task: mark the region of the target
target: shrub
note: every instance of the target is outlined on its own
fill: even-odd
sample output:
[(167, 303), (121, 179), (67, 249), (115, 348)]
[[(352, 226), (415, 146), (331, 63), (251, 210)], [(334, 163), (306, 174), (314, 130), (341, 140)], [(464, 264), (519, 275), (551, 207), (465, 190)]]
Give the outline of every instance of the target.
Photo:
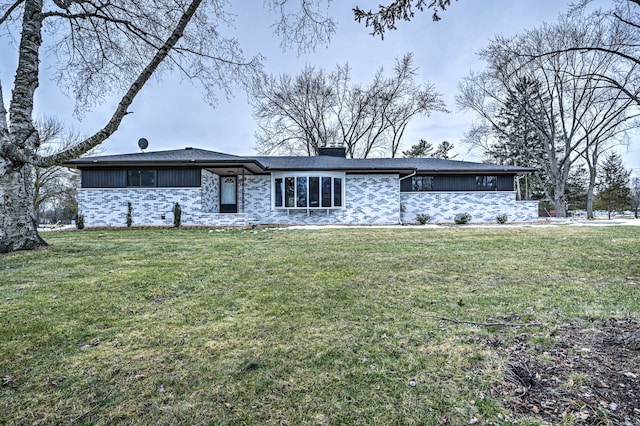
[(431, 216), (427, 214), (417, 214), (416, 219), (421, 225), (424, 225), (430, 222), (431, 220)]
[(454, 221), (457, 224), (466, 224), (470, 222), (472, 218), (472, 217), (469, 213), (465, 212), (463, 213), (455, 214)]
[(501, 224), (505, 224), (508, 220), (508, 216), (505, 214), (499, 214), (496, 218), (497, 223)]
[(182, 210), (180, 205), (176, 202), (173, 209), (173, 223), (174, 227), (179, 227), (181, 224), (181, 216)]
[(127, 227), (131, 227), (132, 223), (132, 206), (131, 202), (127, 202), (127, 206), (126, 223)]
[(84, 217), (82, 214), (78, 214), (76, 220), (76, 226), (78, 230), (84, 229)]

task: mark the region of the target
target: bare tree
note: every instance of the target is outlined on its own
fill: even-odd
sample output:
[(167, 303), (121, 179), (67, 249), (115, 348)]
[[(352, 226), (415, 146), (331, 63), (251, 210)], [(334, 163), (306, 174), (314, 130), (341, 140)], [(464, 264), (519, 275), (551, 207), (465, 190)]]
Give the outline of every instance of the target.
[[(50, 166), (48, 167), (35, 167), (34, 171), (35, 175), (33, 199), (33, 203), (38, 223), (40, 223), (40, 215), (41, 209), (47, 205), (58, 204), (62, 204), (74, 198), (72, 195), (76, 189), (78, 178), (77, 172), (62, 166)], [(60, 122), (52, 118), (47, 118), (43, 120), (35, 122), (35, 126), (39, 133), (41, 144), (38, 150), (38, 155), (51, 155), (58, 151), (64, 149), (63, 141), (74, 141), (79, 139), (64, 135), (64, 128)]]
[(316, 155), (320, 147), (333, 143), (335, 139), (336, 129), (334, 123), (329, 122), (328, 113), (336, 102), (335, 77), (313, 66), (307, 65), (300, 74), (294, 77), (284, 74), (277, 76), (262, 76), (253, 83), (251, 92), (254, 114), (258, 122), (256, 150), (262, 153), (275, 153)]
[[(77, 206), (76, 191), (80, 178), (79, 171), (62, 166), (55, 165), (46, 167), (35, 167), (35, 177), (33, 201), (38, 223), (41, 223), (41, 213), (45, 210), (64, 210), (77, 213)], [(81, 136), (75, 132), (67, 130), (59, 120), (53, 117), (47, 117), (34, 122), (39, 134), (41, 143), (38, 149), (38, 155), (49, 156), (61, 151), (82, 140)], [(103, 151), (102, 145), (98, 145), (85, 154), (85, 156), (96, 155)]]
[[(101, 143), (116, 131), (138, 93), (154, 74), (175, 71), (202, 85), (206, 100), (215, 105), (219, 91), (229, 96), (234, 85), (254, 79), (260, 71), (261, 56), (246, 60), (237, 41), (225, 35), (231, 26), (233, 16), (228, 12), (229, 2), (218, 0), (124, 0), (116, 2), (93, 0), (16, 0), (0, 2), (0, 24), (9, 36), (19, 40), (18, 58), (8, 111), (5, 107), (0, 80), (0, 253), (32, 249), (47, 244), (37, 232), (33, 199), (34, 192), (35, 168), (52, 166), (77, 157)], [(55, 60), (53, 76), (58, 85), (76, 97), (76, 109), (79, 114), (98, 103), (107, 95), (117, 95), (121, 100), (102, 128), (80, 142), (72, 144), (62, 151), (47, 155), (37, 153), (42, 141), (33, 119), (35, 95), (44, 71), (41, 67), (44, 54)], [(284, 42), (286, 46), (296, 42), (303, 50), (313, 48), (317, 42), (327, 42), (334, 29), (333, 22), (323, 14), (323, 6), (329, 0), (307, 0), (300, 2), (281, 0), (268, 0), (265, 4), (282, 16), (276, 26), (276, 33), (286, 35)]]
[[(557, 216), (562, 217), (566, 214), (565, 186), (573, 165), (595, 152), (599, 153), (607, 146), (619, 140), (619, 136), (637, 125), (636, 119), (638, 112), (631, 109), (632, 101), (627, 97), (620, 96), (620, 91), (596, 76), (616, 62), (610, 53), (586, 54), (564, 48), (592, 38), (592, 27), (575, 16), (560, 19), (558, 24), (545, 24), (539, 29), (528, 31), (514, 38), (497, 37), (481, 54), (487, 63), (487, 71), (466, 78), (460, 85), (460, 95), (456, 98), (459, 106), (475, 111), (496, 134), (504, 133), (504, 129), (496, 118), (499, 111), (507, 106), (507, 101), (511, 99), (521, 99), (521, 110), (532, 127), (543, 149), (545, 160), (541, 165), (551, 187), (545, 188), (546, 195), (553, 201)], [(525, 79), (540, 84), (536, 96), (517, 97), (517, 84)], [(558, 51), (564, 50), (562, 55), (539, 55), (552, 50)]]
[(350, 69), (348, 65), (337, 66), (335, 71), (330, 73), (309, 65), (296, 78), (285, 75), (262, 78), (254, 82), (251, 90), (254, 113), (259, 123), (257, 151), (264, 153), (292, 153), (315, 155), (320, 147), (334, 145), (343, 146), (350, 157), (366, 158), (378, 154), (387, 154), (394, 158), (398, 153), (406, 127), (415, 116), (427, 115), (436, 110), (443, 111), (445, 106), (431, 84), (417, 84), (414, 79), (416, 72), (412, 65), (412, 54), (407, 54), (397, 62), (392, 77), (385, 77), (383, 68), (379, 69), (371, 83), (366, 86), (351, 83)]

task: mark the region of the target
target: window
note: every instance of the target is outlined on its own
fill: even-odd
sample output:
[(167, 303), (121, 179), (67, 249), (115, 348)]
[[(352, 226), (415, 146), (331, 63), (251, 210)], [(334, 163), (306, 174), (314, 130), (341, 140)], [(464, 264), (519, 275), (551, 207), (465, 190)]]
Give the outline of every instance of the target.
[(148, 169), (146, 170), (127, 170), (127, 187), (156, 187), (156, 170), (152, 169)]
[(416, 175), (401, 181), (401, 192), (410, 192), (433, 191), (434, 189), (434, 176), (424, 176)]
[(417, 175), (400, 179), (400, 192), (464, 192), (487, 191), (499, 191), (513, 190), (513, 175), (497, 176), (498, 175), (448, 174), (443, 174), (439, 175)]
[(325, 172), (313, 173), (294, 172), (290, 173), (277, 173), (273, 175), (272, 185), (273, 189), (273, 202), (274, 208), (298, 209), (335, 208), (342, 208), (344, 201), (344, 173)]
[(497, 190), (497, 176), (476, 176), (476, 189), (479, 191), (493, 191)]
[(275, 194), (275, 205), (282, 206), (283, 200), (283, 192), (284, 188), (283, 184), (283, 180), (282, 178), (278, 178), (274, 180)]
[(433, 191), (433, 176), (414, 176), (412, 179), (412, 183), (413, 191)]

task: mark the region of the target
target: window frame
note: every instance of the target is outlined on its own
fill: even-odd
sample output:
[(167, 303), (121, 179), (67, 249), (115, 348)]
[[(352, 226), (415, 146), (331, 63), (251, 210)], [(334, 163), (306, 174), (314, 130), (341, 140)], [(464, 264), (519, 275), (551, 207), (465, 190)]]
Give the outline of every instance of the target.
[[(297, 171), (293, 172), (277, 172), (271, 174), (271, 210), (314, 210), (345, 209), (345, 199), (346, 173), (342, 172), (314, 171)], [(313, 187), (316, 183), (317, 177), (317, 193), (312, 193), (312, 179), (314, 179)], [(281, 201), (280, 205), (275, 204), (277, 199)], [(327, 194), (322, 188), (330, 189)], [(325, 187), (326, 180), (328, 178), (328, 186)], [(318, 205), (312, 207), (312, 202)], [(304, 191), (304, 197), (301, 196)]]

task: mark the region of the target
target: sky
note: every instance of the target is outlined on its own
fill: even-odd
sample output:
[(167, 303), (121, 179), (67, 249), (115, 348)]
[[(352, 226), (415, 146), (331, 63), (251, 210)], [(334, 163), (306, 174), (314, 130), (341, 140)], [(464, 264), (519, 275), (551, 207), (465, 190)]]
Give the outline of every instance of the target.
[[(442, 15), (442, 21), (432, 22), (430, 12), (419, 14), (410, 22), (398, 24), (398, 30), (386, 33), (384, 40), (371, 36), (368, 28), (354, 21), (351, 9), (356, 4), (364, 8), (375, 7), (380, 2), (369, 0), (333, 0), (330, 12), (337, 22), (337, 30), (329, 46), (320, 46), (312, 53), (300, 55), (295, 50), (283, 52), (271, 27), (274, 18), (263, 8), (241, 2), (233, 2), (232, 11), (237, 14), (235, 33), (247, 58), (260, 53), (265, 56), (265, 69), (268, 73), (296, 75), (307, 64), (333, 70), (337, 64), (350, 63), (353, 83), (368, 83), (380, 66), (390, 71), (398, 58), (411, 51), (414, 56), (414, 64), (418, 69), (417, 82), (431, 82), (443, 98), (450, 112), (415, 118), (405, 133), (403, 145), (406, 149), (423, 138), (435, 145), (445, 140), (453, 143), (459, 160), (479, 161), (478, 153), (472, 152), (460, 141), (474, 119), (473, 113), (457, 111), (454, 101), (459, 81), (473, 71), (482, 71), (483, 65), (477, 54), (496, 35), (510, 36), (543, 23), (556, 21), (560, 13), (565, 13), (572, 0), (461, 0), (454, 2)], [(175, 75), (149, 82), (135, 100), (118, 131), (103, 144), (102, 154), (138, 153), (137, 141), (144, 136), (149, 142), (149, 150), (181, 149), (188, 146), (239, 155), (254, 155), (254, 134), (257, 127), (245, 94), (238, 90), (228, 102), (223, 95), (215, 109), (204, 102), (201, 89)], [(74, 101), (60, 92), (44, 74), (36, 96), (36, 116), (54, 115), (67, 126), (85, 135), (92, 134), (103, 126), (111, 115), (119, 99), (109, 99), (79, 120), (73, 116)], [(6, 103), (15, 68), (15, 47), (8, 46), (5, 39), (0, 39), (0, 75)], [(621, 149), (626, 167), (640, 177), (640, 141), (632, 143), (632, 150)]]

